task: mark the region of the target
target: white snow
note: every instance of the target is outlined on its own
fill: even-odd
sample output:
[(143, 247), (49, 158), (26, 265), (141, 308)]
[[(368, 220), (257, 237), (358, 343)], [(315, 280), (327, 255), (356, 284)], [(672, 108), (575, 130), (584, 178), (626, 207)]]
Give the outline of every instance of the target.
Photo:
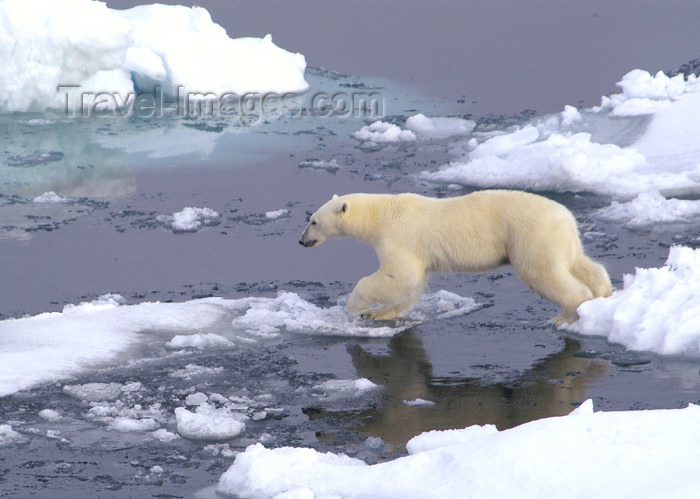
[(165, 429), (160, 429), (149, 433), (152, 437), (160, 441), (165, 443), (169, 443), (180, 438), (180, 436)]
[(410, 142), (417, 140), (416, 134), (412, 131), (408, 130), (403, 130), (397, 125), (379, 120), (367, 125), (352, 133), (353, 137), (362, 142), (379, 143)]
[(204, 226), (211, 226), (219, 223), (221, 216), (218, 212), (206, 207), (201, 208), (195, 207), (185, 207), (182, 211), (175, 212), (170, 215), (159, 215), (156, 219), (174, 232), (194, 232)]
[(416, 135), (420, 137), (441, 139), (453, 136), (466, 135), (470, 134), (476, 126), (476, 121), (453, 117), (435, 117), (431, 118), (419, 113), (408, 118), (405, 124), (406, 128), (411, 131)]
[(700, 476), (696, 471), (700, 450), (697, 445), (700, 435), (700, 407), (692, 405), (685, 409), (594, 413), (590, 402), (568, 416), (537, 420), (500, 432), (490, 426), (425, 433), (408, 442), (409, 456), (370, 466), (358, 459), (302, 448), (266, 449), (262, 444), (254, 444), (236, 456), (234, 463), (220, 478), (217, 489), (220, 493), (246, 498), (299, 497), (323, 497), (403, 499), (482, 497), (517, 497), (522, 499), (549, 497), (588, 497), (592, 494), (602, 494), (608, 497), (673, 497), (692, 496), (700, 486)]
[[(700, 193), (700, 143), (697, 139), (697, 117), (700, 113), (700, 80), (691, 75), (686, 81), (681, 75), (671, 78), (660, 72), (652, 76), (647, 71), (634, 70), (623, 77), (619, 84), (623, 92), (603, 99), (602, 106), (582, 111), (567, 105), (561, 114), (537, 118), (524, 125), (501, 132), (474, 132), (473, 137), (456, 149), (461, 158), (437, 170), (421, 172), (420, 179), (450, 184), (454, 183), (485, 188), (492, 187), (518, 188), (538, 191), (587, 192), (610, 196), (617, 201), (629, 201), (640, 196), (634, 204), (622, 209), (636, 210), (640, 204), (652, 204), (658, 211), (647, 220), (636, 219), (631, 221), (632, 226), (661, 221), (678, 221), (695, 212), (695, 203), (678, 203), (668, 198), (681, 195)], [(617, 215), (621, 208), (616, 205), (607, 215)], [(659, 193), (666, 197), (669, 202), (660, 202)]]
[(306, 64), (304, 55), (290, 53), (274, 45), (270, 37), (231, 39), (222, 27), (212, 21), (209, 12), (201, 7), (170, 6), (157, 4), (139, 6), (123, 11), (106, 8), (104, 3), (87, 0), (4, 0), (0, 5), (0, 87), (4, 88), (0, 100), (0, 112), (42, 111), (49, 107), (64, 109), (68, 98), (74, 98), (73, 105), (80, 101), (82, 92), (112, 94), (106, 107), (114, 107), (117, 100), (126, 104), (135, 91), (132, 80), (136, 82), (137, 90), (153, 93), (156, 86), (168, 97), (177, 95), (179, 86), (189, 93), (212, 93), (220, 97), (225, 94), (270, 93), (282, 94), (303, 92), (309, 88), (304, 76)]
[(245, 424), (240, 416), (235, 415), (226, 409), (218, 409), (206, 403), (197, 407), (196, 412), (192, 412), (182, 407), (175, 409), (177, 431), (180, 436), (193, 440), (223, 440), (232, 438), (236, 436), (245, 428)]
[(606, 336), (610, 341), (623, 344), (629, 349), (655, 352), (664, 355), (679, 355), (700, 358), (700, 285), (700, 249), (676, 246), (670, 249), (668, 259), (662, 268), (637, 268), (634, 275), (625, 275), (623, 289), (615, 291), (611, 297), (600, 298), (583, 303), (578, 310), (581, 319), (569, 328), (582, 334)]

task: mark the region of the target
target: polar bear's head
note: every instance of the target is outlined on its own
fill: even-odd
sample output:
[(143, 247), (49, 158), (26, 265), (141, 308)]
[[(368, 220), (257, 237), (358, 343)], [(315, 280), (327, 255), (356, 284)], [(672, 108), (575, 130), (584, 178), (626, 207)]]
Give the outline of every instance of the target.
[(345, 196), (340, 197), (335, 194), (332, 199), (319, 208), (316, 212), (312, 214), (306, 227), (300, 238), (299, 243), (305, 247), (313, 247), (318, 245), (329, 238), (345, 235), (343, 228), (343, 222), (348, 212), (348, 201)]

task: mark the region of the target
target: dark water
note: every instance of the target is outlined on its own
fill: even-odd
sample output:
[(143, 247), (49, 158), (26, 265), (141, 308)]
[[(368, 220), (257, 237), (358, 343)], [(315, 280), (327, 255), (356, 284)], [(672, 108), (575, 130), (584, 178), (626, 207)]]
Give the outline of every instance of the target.
[[(169, 443), (147, 440), (139, 432), (116, 433), (88, 415), (89, 405), (64, 393), (63, 384), (139, 381), (143, 388), (125, 403), (142, 405), (159, 404), (170, 414), (192, 390), (266, 400), (279, 411), (247, 424), (242, 435), (224, 443), (234, 452), (265, 437), (266, 446), (297, 445), (350, 454), (374, 462), (402, 455), (406, 440), (423, 431), (489, 423), (505, 429), (536, 418), (564, 415), (589, 397), (600, 410), (683, 407), (700, 399), (697, 362), (628, 351), (602, 340), (558, 332), (548, 324), (557, 307), (529, 291), (507, 268), (481, 275), (434, 275), (430, 286), (473, 297), (484, 306), (468, 315), (425, 323), (390, 339), (285, 336), (262, 344), (107, 366), (85, 372), (74, 379), (3, 397), (0, 420), (22, 434), (25, 441), (0, 449), (1, 497), (192, 497), (196, 491), (213, 485), (234, 459), (200, 442), (182, 439)], [(108, 292), (122, 293), (129, 302), (186, 300), (202, 296), (272, 296), (279, 290), (291, 290), (320, 305), (332, 303), (377, 266), (372, 249), (349, 240), (331, 241), (310, 251), (296, 244), (308, 214), (335, 193), (411, 191), (440, 196), (469, 191), (417, 183), (412, 175), (452, 160), (447, 140), (362, 150), (348, 134), (365, 123), (359, 118), (274, 122), (247, 129), (196, 122), (200, 132), (168, 137), (168, 130), (187, 131), (181, 124), (77, 121), (36, 131), (11, 117), (1, 122), (9, 170), (16, 177), (3, 183), (0, 200), (1, 312), (4, 318), (50, 311)], [(310, 64), (355, 74), (384, 76), (422, 89), (410, 90), (398, 84), (311, 70), (312, 87), (343, 84), (380, 89), (390, 101), (389, 119), (414, 114), (516, 114), (528, 108), (556, 112), (566, 103), (595, 104), (629, 68), (672, 68), (696, 56), (691, 27), (698, 7), (692, 2), (617, 2), (541, 3), (379, 2), (237, 2), (201, 2), (232, 36), (273, 34), (278, 45), (305, 53)], [(636, 267), (657, 267), (665, 261), (670, 243), (693, 244), (700, 234), (697, 223), (632, 231), (594, 219), (592, 212), (610, 201), (599, 196), (544, 193), (570, 207), (582, 225), (586, 250), (606, 265), (616, 284)], [(207, 206), (222, 213), (221, 223), (192, 234), (176, 234), (153, 221), (187, 206)], [(367, 377), (383, 389), (355, 399), (322, 400), (310, 388), (329, 379), (352, 379)], [(71, 205), (37, 209), (25, 200), (52, 189), (79, 200)], [(188, 380), (175, 380), (170, 373), (192, 364), (225, 368), (222, 372)], [(43, 421), (36, 413), (47, 406), (67, 416), (60, 423)], [(482, 127), (506, 127), (519, 119), (480, 119)], [(264, 212), (287, 208), (291, 216), (265, 223)], [(336, 159), (338, 169), (310, 168), (313, 161)], [(428, 407), (409, 406), (403, 402), (421, 398), (435, 403)], [(189, 146), (189, 153), (166, 154), (178, 144)], [(173, 417), (165, 425), (174, 432)]]

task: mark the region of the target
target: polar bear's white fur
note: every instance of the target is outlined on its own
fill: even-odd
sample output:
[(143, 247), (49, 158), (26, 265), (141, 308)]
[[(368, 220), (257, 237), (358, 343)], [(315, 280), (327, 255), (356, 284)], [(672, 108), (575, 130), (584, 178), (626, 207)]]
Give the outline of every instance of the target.
[(611, 294), (611, 283), (605, 268), (584, 254), (575, 219), (568, 209), (558, 203), (538, 195), (511, 190), (485, 190), (454, 198), (438, 199), (412, 194), (385, 195), (371, 194), (352, 194), (334, 197), (313, 214), (299, 242), (306, 247), (313, 247), (332, 237), (350, 236), (373, 245), (381, 266), (375, 273), (359, 280), (347, 303), (348, 312), (379, 320), (398, 318), (417, 302), (426, 284), (430, 271), (453, 272), (481, 272), (509, 263), (521, 280), (534, 291), (564, 308), (554, 321), (556, 326), (578, 320), (576, 309), (584, 301)]

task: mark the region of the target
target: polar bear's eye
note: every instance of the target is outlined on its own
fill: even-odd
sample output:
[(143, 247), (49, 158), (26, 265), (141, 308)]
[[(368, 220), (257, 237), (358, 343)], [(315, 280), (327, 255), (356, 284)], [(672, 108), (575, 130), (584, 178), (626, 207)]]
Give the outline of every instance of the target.
[(317, 225), (317, 222), (314, 220), (312, 220), (311, 223), (311, 225)]

